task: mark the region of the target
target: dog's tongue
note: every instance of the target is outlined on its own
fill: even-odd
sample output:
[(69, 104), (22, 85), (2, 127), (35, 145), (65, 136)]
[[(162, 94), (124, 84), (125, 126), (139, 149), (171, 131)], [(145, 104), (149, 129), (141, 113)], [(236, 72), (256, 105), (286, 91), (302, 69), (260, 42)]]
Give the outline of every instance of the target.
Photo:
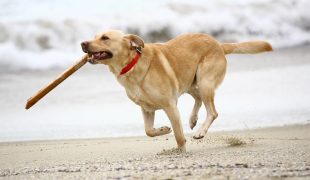
[(93, 54), (94, 58), (95, 59), (99, 59), (100, 57), (100, 52), (98, 53)]

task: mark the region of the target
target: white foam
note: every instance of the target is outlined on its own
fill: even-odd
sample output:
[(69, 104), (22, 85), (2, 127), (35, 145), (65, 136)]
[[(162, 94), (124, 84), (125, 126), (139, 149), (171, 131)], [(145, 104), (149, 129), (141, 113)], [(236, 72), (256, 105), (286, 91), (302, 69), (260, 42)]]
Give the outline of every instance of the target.
[(36, 0), (30, 0), (26, 2), (22, 0), (2, 0), (0, 4), (2, 8), (0, 15), (0, 63), (9, 65), (14, 68), (48, 68), (54, 66), (61, 66), (71, 63), (82, 53), (79, 45), (81, 41), (92, 38), (98, 32), (111, 28), (137, 32), (146, 39), (151, 39), (152, 33), (164, 33), (164, 37), (174, 37), (181, 33), (196, 32), (205, 32), (216, 36), (220, 41), (243, 41), (257, 39), (267, 40), (276, 48), (299, 45), (310, 42), (310, 13), (306, 7), (310, 7), (310, 0), (285, 0), (281, 1), (265, 0), (248, 1), (244, 0), (228, 1), (211, 0), (206, 2), (201, 0), (193, 1), (170, 1), (166, 0), (150, 1), (137, 0), (129, 1), (98, 0), (80, 1), (69, 0), (59, 1), (48, 0), (44, 1)]

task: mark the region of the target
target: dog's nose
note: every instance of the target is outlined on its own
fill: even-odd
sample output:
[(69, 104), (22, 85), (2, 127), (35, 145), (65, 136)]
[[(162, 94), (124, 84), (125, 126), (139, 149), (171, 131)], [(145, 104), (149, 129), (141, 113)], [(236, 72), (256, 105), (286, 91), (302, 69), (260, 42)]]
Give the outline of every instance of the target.
[(82, 42), (81, 45), (83, 52), (88, 53), (88, 48), (87, 50), (88, 46), (88, 42)]

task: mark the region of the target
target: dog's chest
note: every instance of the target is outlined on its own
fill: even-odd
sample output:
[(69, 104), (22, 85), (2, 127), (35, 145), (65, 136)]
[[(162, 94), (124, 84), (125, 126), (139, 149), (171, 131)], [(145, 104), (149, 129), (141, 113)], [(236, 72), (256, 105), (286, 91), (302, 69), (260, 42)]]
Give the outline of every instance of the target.
[(127, 96), (135, 103), (143, 108), (147, 110), (153, 111), (160, 108), (159, 107), (159, 106), (154, 103), (150, 98), (149, 96), (140, 86), (136, 85), (130, 85), (130, 87), (126, 87), (125, 89), (126, 89)]

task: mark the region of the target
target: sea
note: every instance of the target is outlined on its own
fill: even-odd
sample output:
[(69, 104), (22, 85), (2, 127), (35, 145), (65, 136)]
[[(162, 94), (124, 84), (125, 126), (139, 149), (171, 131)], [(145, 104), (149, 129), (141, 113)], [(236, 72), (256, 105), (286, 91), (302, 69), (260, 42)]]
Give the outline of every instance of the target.
[[(154, 1), (138, 0), (60, 0), (0, 0), (0, 141), (13, 141), (59, 139), (116, 137), (145, 135), (142, 116), (139, 108), (127, 98), (125, 91), (118, 83), (105, 66), (96, 66), (86, 65), (65, 81), (28, 111), (24, 109), (26, 100), (41, 88), (51, 81), (83, 55), (80, 45), (82, 41), (91, 39), (98, 33), (111, 29), (118, 29), (128, 33), (138, 34), (147, 42), (164, 42), (183, 33), (207, 33), (222, 42), (238, 42), (252, 40), (266, 40), (272, 44), (275, 51), (258, 55), (229, 55), (227, 75), (223, 83), (219, 88), (216, 95), (216, 106), (220, 115), (210, 128), (210, 132), (249, 129), (310, 122), (310, 19), (310, 0), (190, 0), (158, 0)], [(185, 133), (196, 132), (189, 129), (188, 121), (194, 101), (189, 95), (182, 95), (178, 103)], [(159, 110), (156, 114), (155, 127), (171, 125), (164, 112)], [(206, 114), (203, 106), (199, 115), (198, 126), (204, 121)]]

